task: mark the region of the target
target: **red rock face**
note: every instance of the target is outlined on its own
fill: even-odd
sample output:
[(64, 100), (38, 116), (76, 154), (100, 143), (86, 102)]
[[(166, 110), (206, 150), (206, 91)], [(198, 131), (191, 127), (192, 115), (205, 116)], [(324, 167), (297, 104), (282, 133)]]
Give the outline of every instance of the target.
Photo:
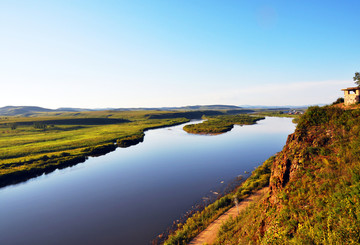
[(290, 135), (289, 134), (286, 144), (283, 149), (276, 157), (272, 167), (272, 174), (270, 180), (270, 189), (271, 193), (275, 193), (279, 191), (281, 189), (286, 186), (290, 179), (290, 175), (292, 168), (292, 160), (288, 158), (289, 148), (290, 144), (296, 139), (294, 139), (295, 133)]
[(270, 186), (270, 199), (271, 203), (276, 204), (277, 202), (276, 194), (280, 192), (284, 188), (291, 183), (292, 179), (295, 177), (300, 165), (305, 164), (306, 160), (310, 157), (307, 151), (309, 148), (320, 147), (331, 143), (332, 139), (331, 131), (325, 129), (317, 126), (313, 126), (306, 131), (297, 130), (292, 134), (288, 136), (286, 144), (281, 152), (278, 153), (273, 163), (272, 168), (272, 175), (271, 173), (269, 188)]

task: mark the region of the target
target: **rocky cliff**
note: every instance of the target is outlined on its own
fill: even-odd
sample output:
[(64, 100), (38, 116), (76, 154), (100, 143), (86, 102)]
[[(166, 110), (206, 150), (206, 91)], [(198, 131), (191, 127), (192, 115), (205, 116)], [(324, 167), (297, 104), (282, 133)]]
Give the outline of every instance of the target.
[(277, 154), (273, 161), (270, 180), (270, 190), (267, 199), (253, 207), (235, 219), (231, 220), (223, 226), (217, 244), (360, 244), (360, 110), (346, 110), (336, 107), (325, 106), (327, 107), (311, 107), (301, 118), (294, 133), (288, 136), (287, 142), (282, 151)]

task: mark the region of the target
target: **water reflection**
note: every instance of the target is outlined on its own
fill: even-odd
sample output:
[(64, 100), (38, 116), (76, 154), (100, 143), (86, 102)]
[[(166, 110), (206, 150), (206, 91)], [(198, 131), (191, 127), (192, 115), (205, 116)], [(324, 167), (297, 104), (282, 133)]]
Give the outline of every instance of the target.
[(31, 180), (25, 183), (0, 189), (0, 244), (146, 244), (189, 209), (192, 205), (227, 183), (245, 171), (251, 171), (270, 156), (282, 149), (288, 135), (295, 129), (289, 118), (268, 118), (251, 126), (235, 126), (233, 130), (225, 134), (213, 136), (191, 135), (182, 130), (183, 125), (170, 128), (152, 130), (147, 132), (143, 143), (129, 148), (121, 148), (104, 156), (91, 158), (84, 163)]

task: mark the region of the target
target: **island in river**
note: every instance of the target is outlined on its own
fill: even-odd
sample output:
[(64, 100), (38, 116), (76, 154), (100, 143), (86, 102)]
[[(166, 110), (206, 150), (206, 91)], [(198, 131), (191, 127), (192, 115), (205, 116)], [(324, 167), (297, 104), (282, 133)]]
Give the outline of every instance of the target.
[(119, 148), (101, 157), (91, 157), (84, 163), (34, 178), (24, 183), (0, 188), (1, 204), (0, 216), (4, 222), (0, 222), (1, 244), (94, 244), (147, 244), (196, 204), (208, 203), (226, 188), (239, 175), (252, 170), (271, 155), (281, 150), (289, 133), (293, 132), (294, 126), (289, 118), (266, 118), (253, 125), (235, 126), (230, 132), (214, 136), (197, 135), (186, 133), (181, 125), (146, 131), (144, 141), (138, 145), (125, 148)]
[(204, 117), (205, 121), (201, 123), (196, 124), (192, 124), (184, 126), (183, 128), (186, 132), (196, 134), (219, 134), (227, 132), (232, 129), (234, 125), (248, 125), (255, 124), (257, 121), (265, 119), (264, 117), (245, 115), (222, 115), (220, 116), (216, 116)]
[(242, 199), (263, 186), (268, 186), (262, 200), (255, 203), (247, 209), (222, 223), (218, 230), (217, 237), (211, 240), (213, 245), (227, 244), (231, 245), (242, 244), (359, 244), (360, 238), (360, 174), (359, 153), (360, 109), (359, 105), (347, 106), (340, 102), (329, 106), (320, 107), (316, 106), (310, 107), (300, 118), (294, 133), (289, 135), (282, 151), (271, 157), (255, 170), (249, 178), (234, 192), (219, 199), (195, 214), (182, 224), (178, 224), (178, 229), (165, 241), (164, 245), (187, 244), (195, 244), (199, 237), (193, 242), (189, 242), (225, 211)]
[(240, 114), (250, 112), (246, 110), (218, 110), (166, 111), (149, 110), (135, 111), (126, 111), (106, 110), (104, 111), (50, 112), (38, 112), (30, 116), (24, 115), (4, 116), (0, 118), (0, 187), (24, 181), (40, 175), (83, 162), (90, 156), (98, 156), (113, 151), (118, 147), (127, 147), (142, 142), (146, 130), (162, 127), (173, 126), (187, 122), (191, 119), (199, 119), (203, 116), (207, 117), (214, 116), (225, 116), (221, 118), (214, 118), (209, 121), (231, 120), (225, 123), (229, 129), (229, 122), (236, 123), (238, 122), (228, 118), (251, 118), (243, 121), (255, 119), (248, 116), (226, 116), (236, 113)]

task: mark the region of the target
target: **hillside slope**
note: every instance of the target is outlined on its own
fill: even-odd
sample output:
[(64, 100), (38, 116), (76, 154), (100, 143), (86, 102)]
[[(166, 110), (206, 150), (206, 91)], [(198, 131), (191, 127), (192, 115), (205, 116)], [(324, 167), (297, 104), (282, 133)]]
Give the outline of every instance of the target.
[(7, 106), (5, 107), (1, 107), (0, 110), (0, 115), (2, 116), (6, 116), (25, 115), (30, 115), (36, 113), (46, 112), (50, 112), (54, 110), (35, 106)]
[(289, 136), (286, 144), (282, 151), (276, 155), (271, 168), (270, 187), (269, 195), (266, 200), (251, 207), (235, 219), (230, 220), (222, 226), (216, 244), (360, 244), (360, 109), (352, 110), (345, 110), (338, 107), (310, 107), (306, 113), (302, 116), (294, 133)]

